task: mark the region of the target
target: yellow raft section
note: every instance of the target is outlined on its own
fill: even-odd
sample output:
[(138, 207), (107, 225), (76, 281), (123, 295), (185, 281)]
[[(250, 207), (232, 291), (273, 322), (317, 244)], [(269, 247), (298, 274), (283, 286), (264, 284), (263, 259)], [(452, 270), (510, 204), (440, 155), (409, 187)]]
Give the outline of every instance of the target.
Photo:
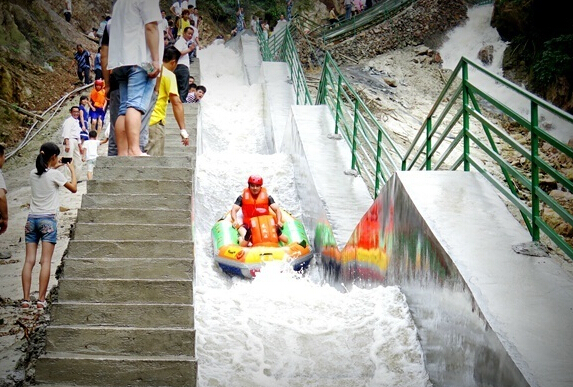
[(286, 211), (281, 209), (283, 225), (282, 234), (287, 236), (289, 241), (286, 245), (278, 241), (276, 236), (274, 214), (260, 217), (253, 224), (252, 232), (254, 245), (249, 247), (241, 247), (238, 243), (238, 231), (233, 228), (229, 212), (212, 227), (212, 235), (215, 259), (220, 268), (225, 272), (232, 275), (238, 275), (248, 278), (253, 278), (265, 261), (288, 261), (295, 271), (299, 271), (307, 267), (312, 257), (312, 252), (308, 238), (302, 223)]

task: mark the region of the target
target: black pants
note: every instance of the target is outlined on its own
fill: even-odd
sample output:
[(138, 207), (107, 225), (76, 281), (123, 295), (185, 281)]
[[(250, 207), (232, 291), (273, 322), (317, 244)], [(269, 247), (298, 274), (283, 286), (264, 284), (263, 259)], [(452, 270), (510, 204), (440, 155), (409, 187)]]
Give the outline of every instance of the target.
[(71, 20), (71, 12), (64, 12), (65, 20), (68, 22), (72, 21)]
[(189, 68), (185, 65), (178, 64), (175, 69), (174, 72), (177, 82), (177, 86), (180, 98), (183, 103), (185, 103), (187, 96), (189, 92)]
[(78, 68), (77, 72), (79, 80), (85, 84), (87, 85), (87, 84), (91, 83), (90, 76), (90, 68), (88, 67), (84, 67), (82, 68)]

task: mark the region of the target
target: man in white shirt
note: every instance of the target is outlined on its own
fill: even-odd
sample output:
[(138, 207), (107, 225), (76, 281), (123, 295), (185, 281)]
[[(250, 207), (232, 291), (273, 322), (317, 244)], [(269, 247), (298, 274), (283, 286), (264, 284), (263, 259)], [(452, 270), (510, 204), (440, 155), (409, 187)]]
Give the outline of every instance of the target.
[(112, 70), (119, 85), (120, 95), (120, 105), (117, 119), (115, 125), (115, 134), (118, 156), (146, 156), (141, 150), (139, 140), (141, 128), (141, 119), (149, 107), (156, 79), (160, 72), (163, 53), (163, 34), (159, 30), (158, 24), (162, 19), (158, 0), (117, 0), (113, 9), (113, 22), (110, 29), (109, 55), (107, 69)]
[(193, 64), (193, 58), (196, 58), (197, 50), (201, 48), (199, 38), (199, 31), (193, 20), (190, 20), (190, 25), (193, 30), (193, 34), (191, 39), (191, 43), (195, 44), (195, 48), (189, 55), (189, 62)]
[(188, 9), (188, 1), (186, 0), (175, 0), (171, 7), (170, 8), (171, 12), (176, 16), (181, 16), (182, 10), (184, 9)]
[(199, 25), (199, 17), (198, 10), (195, 6), (194, 8), (190, 10), (190, 19), (194, 21), (194, 25), (197, 29)]
[(162, 18), (159, 26), (161, 31), (167, 31), (167, 30), (169, 27), (168, 21), (166, 18), (166, 12), (162, 10), (161, 13)]
[(62, 127), (63, 149), (62, 158), (72, 158), (74, 164), (76, 175), (79, 179), (79, 174), (81, 170), (82, 158), (82, 151), (80, 145), (80, 135), (81, 129), (79, 120), (80, 110), (78, 106), (72, 106), (70, 109), (70, 116), (63, 122)]
[(195, 49), (196, 45), (192, 40), (194, 32), (191, 27), (186, 27), (183, 32), (183, 35), (176, 41), (174, 46), (178, 49), (181, 54), (174, 71), (177, 81), (177, 86), (180, 98), (183, 103), (185, 103), (189, 89), (189, 69), (190, 65), (189, 58), (189, 53)]

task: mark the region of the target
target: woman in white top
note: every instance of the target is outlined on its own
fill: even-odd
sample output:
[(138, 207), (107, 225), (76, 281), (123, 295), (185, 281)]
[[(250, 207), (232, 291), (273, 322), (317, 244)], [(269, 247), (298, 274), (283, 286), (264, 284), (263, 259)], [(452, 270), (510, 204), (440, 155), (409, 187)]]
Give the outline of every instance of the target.
[(46, 308), (47, 304), (45, 300), (50, 276), (51, 261), (57, 239), (57, 224), (56, 215), (59, 210), (59, 201), (58, 190), (62, 185), (74, 194), (77, 190), (77, 183), (73, 161), (70, 160), (67, 166), (70, 171), (71, 181), (67, 181), (63, 173), (58, 170), (62, 165), (62, 160), (58, 158), (61, 149), (54, 142), (47, 142), (42, 145), (36, 160), (36, 168), (30, 172), (30, 182), (32, 198), (30, 204), (30, 209), (25, 228), (26, 257), (22, 273), (23, 298), (22, 308), (30, 308), (30, 294), (32, 271), (36, 261), (36, 256), (40, 239), (42, 243), (42, 250), (40, 263), (41, 267), (39, 281), (39, 294), (36, 307), (40, 310)]

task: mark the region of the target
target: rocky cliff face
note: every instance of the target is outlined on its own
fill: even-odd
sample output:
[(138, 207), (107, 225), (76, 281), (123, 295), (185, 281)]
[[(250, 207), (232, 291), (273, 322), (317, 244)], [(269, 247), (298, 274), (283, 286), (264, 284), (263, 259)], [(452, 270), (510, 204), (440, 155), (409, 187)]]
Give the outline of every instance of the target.
[[(77, 0), (73, 2), (73, 14), (71, 23), (67, 23), (63, 16), (63, 0), (11, 0), (0, 2), (0, 99), (30, 111), (39, 113), (47, 108), (63, 95), (72, 90), (76, 81), (75, 70), (70, 70), (75, 45), (79, 43), (92, 52), (97, 52), (97, 45), (86, 37), (84, 33), (97, 26), (102, 15), (109, 11), (110, 2), (106, 0)], [(5, 104), (0, 104), (0, 121), (4, 123), (0, 128), (0, 140), (11, 146), (18, 142), (30, 124), (30, 117), (18, 113)]]
[(525, 84), (527, 88), (566, 111), (573, 114), (573, 25), (570, 21), (570, 16), (564, 9), (562, 4), (555, 0), (495, 0), (492, 18), (492, 26), (497, 29), (502, 39), (512, 42), (504, 54), (504, 73), (507, 78), (519, 83)]

